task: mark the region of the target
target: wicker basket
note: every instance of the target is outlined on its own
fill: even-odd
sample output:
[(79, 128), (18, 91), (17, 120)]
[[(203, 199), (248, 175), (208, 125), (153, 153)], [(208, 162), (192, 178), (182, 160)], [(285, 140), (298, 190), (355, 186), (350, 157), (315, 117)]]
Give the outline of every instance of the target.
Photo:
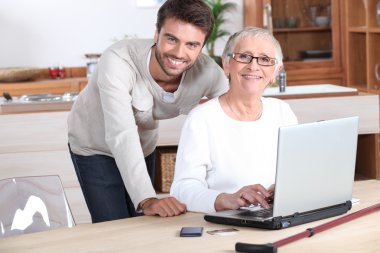
[(175, 163), (177, 150), (177, 147), (158, 147), (157, 150), (156, 157), (157, 155), (156, 165), (157, 171), (156, 169), (155, 186), (156, 190), (160, 192), (167, 193), (170, 191), (170, 188), (173, 180), (174, 174)]
[(41, 70), (37, 68), (23, 68), (19, 67), (21, 68), (0, 68), (0, 82), (15, 82), (26, 81), (34, 78), (39, 74)]

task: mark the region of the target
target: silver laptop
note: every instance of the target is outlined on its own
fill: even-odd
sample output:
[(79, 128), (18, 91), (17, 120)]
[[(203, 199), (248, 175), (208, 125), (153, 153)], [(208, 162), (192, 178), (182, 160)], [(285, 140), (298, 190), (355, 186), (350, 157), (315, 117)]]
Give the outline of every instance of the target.
[(351, 209), (351, 203), (355, 169), (359, 117), (342, 118), (283, 127), (279, 129), (276, 176), (276, 184), (272, 210), (258, 207), (240, 209), (206, 214), (204, 218), (208, 221), (222, 224), (272, 229), (280, 229), (330, 217), (345, 213)]

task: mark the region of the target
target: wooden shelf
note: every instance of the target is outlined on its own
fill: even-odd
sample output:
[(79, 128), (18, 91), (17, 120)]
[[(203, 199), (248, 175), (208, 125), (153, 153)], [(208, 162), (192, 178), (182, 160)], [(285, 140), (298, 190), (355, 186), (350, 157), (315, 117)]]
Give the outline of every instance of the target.
[(363, 26), (359, 27), (350, 27), (348, 28), (348, 32), (365, 33), (380, 33), (380, 27), (372, 27), (368, 28), (367, 26)]
[(379, 0), (355, 0), (347, 1), (341, 0), (341, 4), (343, 7), (344, 24), (346, 27), (345, 39), (347, 40), (345, 44), (346, 48), (346, 76), (349, 86), (356, 87), (360, 87), (368, 92), (380, 94), (380, 73), (375, 73), (380, 71), (380, 27), (377, 23), (376, 14), (376, 5)]
[(273, 31), (275, 33), (288, 32), (286, 33), (299, 32), (310, 32), (327, 31), (331, 31), (331, 27), (300, 27), (298, 28), (274, 28)]
[[(341, 23), (339, 3), (340, 0), (315, 0), (311, 1), (303, 0), (287, 0), (285, 5), (282, 0), (243, 0), (244, 16), (244, 26), (250, 26), (263, 27), (264, 23), (263, 7), (269, 3), (272, 7), (272, 23), (278, 26), (280, 20), (292, 17), (297, 20), (296, 27), (292, 28), (288, 27), (284, 28), (274, 27), (273, 31), (274, 35), (279, 42), (281, 46), (284, 57), (283, 61), (287, 72), (287, 80), (289, 85), (308, 84), (328, 84), (345, 85), (343, 82), (344, 74), (341, 60)], [(308, 10), (310, 5), (318, 5), (320, 9), (317, 16), (322, 16), (327, 15), (327, 7), (330, 6), (331, 14), (331, 27), (317, 27), (311, 26), (310, 16)], [(313, 61), (302, 61), (302, 51), (308, 50), (331, 50), (332, 54), (332, 59), (313, 59)]]
[(370, 33), (379, 33), (380, 35), (380, 27), (375, 27), (373, 28), (369, 28), (368, 31)]
[(361, 26), (359, 27), (348, 27), (348, 31), (351, 32), (362, 33), (366, 33), (367, 29), (367, 27), (365, 26)]

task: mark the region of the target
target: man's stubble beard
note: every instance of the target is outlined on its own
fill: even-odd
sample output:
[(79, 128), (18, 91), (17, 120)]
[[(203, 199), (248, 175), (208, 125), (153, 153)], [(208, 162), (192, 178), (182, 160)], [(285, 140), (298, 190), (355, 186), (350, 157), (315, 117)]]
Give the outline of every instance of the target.
[[(176, 77), (181, 75), (186, 71), (193, 67), (194, 63), (191, 64), (185, 67), (183, 70), (177, 71), (174, 73), (167, 69), (164, 63), (163, 57), (161, 57), (160, 51), (158, 47), (158, 44), (156, 44), (155, 52), (155, 56), (158, 63), (163, 72), (168, 76), (172, 77)], [(168, 56), (175, 59), (179, 59), (177, 57), (170, 55), (166, 55)], [(187, 63), (187, 60), (186, 61)]]

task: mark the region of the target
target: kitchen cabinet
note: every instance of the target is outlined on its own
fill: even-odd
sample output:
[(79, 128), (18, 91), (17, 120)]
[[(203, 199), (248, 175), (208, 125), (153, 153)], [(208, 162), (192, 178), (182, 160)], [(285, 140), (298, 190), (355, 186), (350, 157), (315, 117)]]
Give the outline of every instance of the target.
[[(341, 58), (341, 29), (339, 0), (260, 0), (244, 0), (243, 4), (244, 8), (244, 26), (248, 26), (265, 27), (273, 31), (274, 35), (281, 45), (284, 57), (284, 64), (287, 74), (288, 85), (307, 84), (333, 84), (342, 85), (344, 76)], [(328, 22), (324, 24), (320, 21), (326, 21), (326, 17)]]
[(27, 94), (44, 94), (48, 93), (55, 94), (63, 94), (66, 92), (79, 92), (85, 87), (87, 83), (86, 72), (86, 67), (70, 67), (65, 69), (65, 78), (59, 79), (52, 79), (49, 73), (49, 69), (39, 69), (38, 78), (37, 80), (28, 81), (20, 82), (0, 82), (0, 96), (5, 92), (11, 93), (11, 96), (19, 96)]
[(376, 17), (378, 12), (380, 16), (380, 10), (377, 9), (377, 5), (380, 5), (380, 0), (353, 0), (347, 1), (341, 0), (344, 12), (345, 21), (346, 53), (346, 76), (348, 86), (354, 87), (360, 90), (380, 94), (380, 21), (380, 17)]
[(52, 112), (50, 113), (33, 113), (23, 114), (1, 115), (0, 120), (1, 129), (0, 134), (0, 162), (1, 166), (0, 173), (0, 179), (15, 177), (50, 175), (58, 175), (62, 182), (71, 211), (77, 224), (86, 223), (91, 223), (91, 218), (72, 163), (68, 149), (67, 124), (67, 120), (68, 112)]
[(86, 71), (86, 67), (74, 67), (72, 68), (65, 68), (65, 78), (59, 79), (53, 79), (50, 77), (48, 69), (41, 69), (37, 80), (20, 82), (8, 82), (10, 83), (0, 82), (0, 97), (4, 92), (8, 92), (13, 98), (12, 102), (6, 101), (0, 98), (0, 115), (9, 114), (56, 111), (66, 111), (70, 110), (74, 100), (67, 97), (63, 99), (55, 99), (47, 102), (46, 97), (39, 101), (34, 100), (31, 102), (26, 102), (19, 97), (28, 94), (28, 95), (35, 94), (47, 94), (62, 95), (66, 93), (79, 93), (87, 84)]
[(76, 78), (52, 79), (44, 79), (36, 81), (23, 82), (5, 83), (0, 83), (0, 94), (7, 92), (11, 94), (11, 96), (19, 96), (27, 94), (42, 94), (47, 93), (58, 94), (62, 94), (66, 92), (78, 92), (82, 90), (87, 83), (87, 78), (83, 77), (74, 77)]

